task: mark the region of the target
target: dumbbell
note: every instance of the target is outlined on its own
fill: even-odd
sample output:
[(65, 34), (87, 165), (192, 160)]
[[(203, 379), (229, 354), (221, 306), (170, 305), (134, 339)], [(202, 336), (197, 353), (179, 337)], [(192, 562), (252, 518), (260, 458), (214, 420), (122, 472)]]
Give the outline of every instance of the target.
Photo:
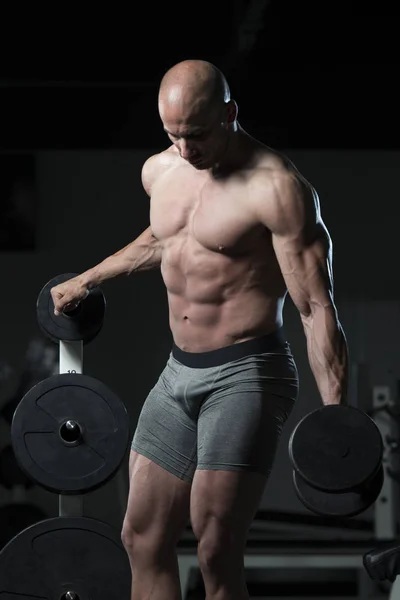
[(103, 325), (106, 309), (106, 301), (102, 290), (98, 287), (91, 289), (87, 297), (84, 301), (80, 302), (77, 308), (73, 310), (57, 316), (54, 313), (54, 304), (50, 292), (51, 288), (57, 285), (75, 277), (78, 273), (66, 273), (56, 276), (47, 282), (38, 295), (36, 310), (38, 323), (43, 333), (52, 341), (57, 343), (61, 340), (66, 341), (81, 341), (86, 344), (92, 341), (99, 333)]
[(382, 464), (383, 452), (383, 441), (379, 429), (371, 417), (364, 412), (354, 407), (343, 405), (327, 405), (313, 411), (301, 419), (292, 432), (289, 442), (289, 456), (293, 470), (293, 482), (296, 494), (305, 507), (319, 515), (333, 517), (351, 517), (359, 514), (371, 506), (376, 500), (382, 488), (384, 480), (384, 472)]

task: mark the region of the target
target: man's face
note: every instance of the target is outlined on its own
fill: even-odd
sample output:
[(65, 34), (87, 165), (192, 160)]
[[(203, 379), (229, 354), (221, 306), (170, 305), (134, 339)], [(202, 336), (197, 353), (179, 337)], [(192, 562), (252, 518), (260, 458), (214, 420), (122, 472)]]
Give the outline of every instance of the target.
[(211, 168), (218, 162), (226, 146), (227, 134), (227, 129), (224, 122), (224, 115), (222, 109), (207, 110), (203, 110), (196, 114), (181, 115), (179, 111), (168, 108), (161, 111), (160, 112), (164, 128), (169, 138), (179, 152), (180, 156), (198, 170)]

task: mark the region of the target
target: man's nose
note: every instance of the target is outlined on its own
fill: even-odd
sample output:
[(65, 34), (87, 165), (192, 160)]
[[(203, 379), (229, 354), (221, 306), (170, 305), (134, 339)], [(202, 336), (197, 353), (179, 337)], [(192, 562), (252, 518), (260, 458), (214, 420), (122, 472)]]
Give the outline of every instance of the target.
[(179, 143), (180, 145), (180, 153), (182, 158), (187, 159), (194, 155), (194, 150), (192, 146), (186, 141), (188, 140), (181, 139)]

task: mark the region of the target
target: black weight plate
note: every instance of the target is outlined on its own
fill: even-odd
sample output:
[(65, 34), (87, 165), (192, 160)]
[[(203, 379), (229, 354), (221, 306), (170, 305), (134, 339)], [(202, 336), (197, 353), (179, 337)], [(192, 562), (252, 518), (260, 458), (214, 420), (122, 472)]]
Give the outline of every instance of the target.
[(381, 464), (383, 453), (383, 441), (378, 428), (373, 420), (365, 413), (355, 408), (342, 405), (329, 405), (315, 410), (304, 417), (293, 430), (289, 442), (289, 454), (293, 467), (301, 476), (307, 482), (313, 487), (323, 491), (344, 492), (361, 485), (376, 474)]
[(45, 519), (46, 519), (47, 515), (40, 507), (32, 504), (24, 503), (15, 503), (13, 504), (6, 504), (0, 507), (0, 549), (4, 547), (11, 539), (25, 528)]
[[(55, 375), (40, 382), (25, 394), (15, 411), (11, 427), (11, 437), (14, 454), (22, 470), (37, 483), (50, 491), (67, 494), (78, 494), (97, 488), (113, 476), (124, 458), (129, 440), (129, 421), (126, 409), (116, 394), (100, 381), (87, 375), (70, 373)], [(79, 440), (71, 444), (63, 438), (64, 424), (69, 420), (77, 423), (82, 434)]]
[(293, 480), (296, 493), (301, 502), (311, 511), (318, 515), (332, 517), (353, 517), (363, 512), (371, 506), (376, 500), (381, 490), (384, 480), (384, 472), (382, 464), (376, 474), (369, 484), (362, 487), (357, 491), (352, 491), (339, 493), (334, 493), (326, 492), (313, 488), (304, 481), (296, 471), (293, 471)]
[(75, 593), (76, 600), (106, 600), (115, 599), (126, 600), (130, 599), (131, 573), (127, 554), (120, 541), (120, 537), (112, 527), (100, 521), (83, 517), (56, 517), (36, 524), (24, 530), (6, 545), (0, 554), (0, 599), (5, 600), (63, 600), (68, 591)]
[(71, 315), (65, 314), (57, 316), (54, 313), (54, 304), (50, 292), (51, 288), (78, 275), (74, 273), (67, 273), (58, 276), (50, 280), (42, 289), (38, 296), (36, 309), (37, 311), (37, 320), (41, 329), (50, 340), (57, 343), (60, 341), (82, 341), (86, 344), (93, 340), (101, 330), (105, 316), (106, 304), (105, 298), (100, 288), (98, 287), (92, 289), (86, 299), (82, 301)]

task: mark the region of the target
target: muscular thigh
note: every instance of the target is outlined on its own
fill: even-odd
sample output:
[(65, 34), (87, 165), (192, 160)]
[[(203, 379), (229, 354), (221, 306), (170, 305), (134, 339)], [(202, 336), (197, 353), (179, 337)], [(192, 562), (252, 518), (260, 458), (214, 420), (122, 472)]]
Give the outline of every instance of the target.
[(198, 469), (246, 471), (267, 475), (270, 473), (281, 433), (294, 405), (298, 391), (298, 383), (296, 367), (291, 357), (283, 354), (269, 354), (249, 357), (226, 365), (222, 368), (218, 379), (215, 383), (213, 391), (201, 407), (198, 423)]
[(242, 548), (246, 541), (247, 533), (259, 505), (268, 477), (258, 473), (239, 471), (209, 470), (197, 470), (194, 477), (191, 493), (190, 511), (192, 527), (195, 535), (199, 541), (208, 541), (217, 547), (221, 545), (234, 551)]
[(127, 509), (124, 522), (124, 528), (125, 532), (131, 531), (135, 534), (151, 540), (158, 540), (169, 546), (177, 542), (188, 520), (191, 484), (183, 481), (146, 457), (131, 450), (129, 465), (130, 488)]

